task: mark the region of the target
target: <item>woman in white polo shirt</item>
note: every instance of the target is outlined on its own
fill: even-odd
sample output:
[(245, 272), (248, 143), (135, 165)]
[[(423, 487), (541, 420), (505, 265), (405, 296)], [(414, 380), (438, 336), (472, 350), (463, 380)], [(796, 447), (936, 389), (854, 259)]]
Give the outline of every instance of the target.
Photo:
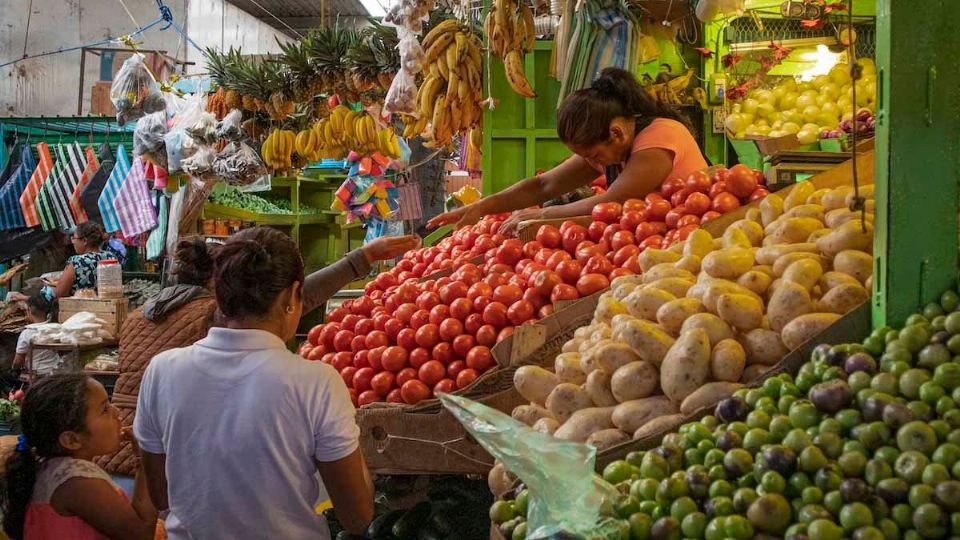
[(286, 349), (285, 342), (294, 336), (302, 310), (303, 261), (291, 238), (270, 228), (254, 228), (230, 237), (215, 260), (215, 296), (226, 327), (211, 329), (206, 337), (192, 346), (163, 352), (152, 360), (142, 381), (134, 427), (148, 475), (149, 491), (157, 509), (170, 511), (166, 524), (169, 538), (199, 540), (244, 538), (325, 539), (330, 536), (324, 519), (313, 511), (321, 489), (316, 477), (318, 471), (342, 524), (349, 532), (362, 533), (373, 517), (373, 486), (358, 443), (359, 432), (346, 386), (331, 365), (306, 361)]

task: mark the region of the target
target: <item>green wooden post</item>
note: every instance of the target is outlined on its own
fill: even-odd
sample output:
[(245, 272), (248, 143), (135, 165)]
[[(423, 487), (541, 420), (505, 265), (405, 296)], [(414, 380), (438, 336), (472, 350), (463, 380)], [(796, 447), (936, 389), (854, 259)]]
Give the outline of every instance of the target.
[(955, 0), (877, 0), (878, 11), (877, 30), (878, 105), (876, 159), (876, 211), (873, 321), (875, 326), (901, 324), (907, 316), (955, 284), (958, 265), (958, 172), (960, 168), (960, 72), (955, 65), (956, 51), (960, 49), (960, 34), (954, 25), (960, 18), (960, 3)]

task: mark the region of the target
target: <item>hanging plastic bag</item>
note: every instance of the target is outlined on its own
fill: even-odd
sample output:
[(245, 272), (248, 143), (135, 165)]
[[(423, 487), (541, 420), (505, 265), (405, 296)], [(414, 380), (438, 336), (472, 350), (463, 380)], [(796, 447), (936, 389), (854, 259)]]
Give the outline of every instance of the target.
[(238, 141), (245, 135), (241, 125), (242, 119), (242, 112), (238, 109), (234, 109), (224, 117), (221, 121), (216, 124), (216, 136), (231, 141)]
[(240, 186), (239, 190), (246, 193), (253, 192), (257, 192), (272, 191), (272, 175), (267, 174), (262, 176), (252, 183), (244, 186)]
[(401, 68), (395, 76), (385, 99), (384, 111), (391, 113), (401, 113), (415, 116), (419, 116), (416, 105), (416, 96), (418, 90), (415, 83), (415, 76), (406, 70)]
[(192, 176), (202, 176), (210, 172), (217, 157), (215, 150), (210, 145), (202, 145), (188, 158), (181, 160), (181, 169), (188, 174)]
[(745, 0), (699, 0), (695, 10), (696, 17), (703, 22), (710, 22), (721, 16), (738, 16), (743, 14), (745, 10)]
[(110, 94), (112, 102), (117, 111), (116, 117), (119, 125), (123, 126), (128, 121), (140, 118), (147, 114), (166, 109), (166, 102), (155, 79), (143, 62), (143, 57), (139, 53), (133, 55), (124, 62), (113, 81)]
[(204, 111), (201, 115), (194, 119), (194, 121), (186, 126), (185, 130), (188, 135), (195, 141), (202, 144), (212, 144), (216, 142), (217, 136), (217, 119), (213, 114)]
[(141, 157), (150, 161), (164, 169), (168, 169), (167, 162), (167, 154), (164, 137), (168, 132), (166, 111), (162, 110), (145, 116), (138, 121), (134, 133), (133, 153), (135, 157)]
[(412, 74), (416, 74), (422, 71), (425, 58), (425, 52), (415, 34), (403, 28), (398, 28), (398, 44), (397, 46), (401, 60), (401, 70), (407, 70)]
[(596, 450), (593, 446), (555, 439), (550, 435), (536, 431), (501, 412), (459, 396), (441, 393), (440, 401), (455, 416), (480, 445), (523, 481), (530, 495), (527, 539), (545, 539), (558, 534), (578, 534), (588, 539), (615, 538), (616, 523), (600, 518), (602, 508), (609, 507), (620, 497), (617, 489), (594, 474)]
[(268, 172), (266, 167), (257, 152), (243, 142), (229, 144), (218, 154), (213, 166), (213, 173), (220, 179), (231, 185), (241, 186), (253, 183)]

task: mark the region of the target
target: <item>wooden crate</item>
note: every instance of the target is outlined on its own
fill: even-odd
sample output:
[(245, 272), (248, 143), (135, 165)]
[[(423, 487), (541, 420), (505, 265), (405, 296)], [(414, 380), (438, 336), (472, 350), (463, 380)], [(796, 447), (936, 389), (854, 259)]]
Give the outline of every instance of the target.
[(59, 299), (59, 309), (58, 322), (62, 323), (72, 316), (80, 312), (90, 312), (107, 322), (106, 329), (118, 337), (121, 326), (127, 315), (129, 303), (127, 298), (110, 299), (70, 297)]
[(112, 81), (96, 81), (91, 88), (90, 114), (94, 116), (112, 116), (116, 114), (116, 110), (110, 98), (110, 93)]

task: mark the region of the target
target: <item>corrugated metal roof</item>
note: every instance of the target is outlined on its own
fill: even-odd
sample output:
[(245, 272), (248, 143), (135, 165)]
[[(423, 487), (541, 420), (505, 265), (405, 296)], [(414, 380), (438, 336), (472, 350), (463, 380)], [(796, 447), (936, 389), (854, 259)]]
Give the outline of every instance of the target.
[[(227, 0), (232, 4), (280, 30), (295, 37), (297, 32), (304, 33), (306, 29), (319, 27), (321, 18), (321, 0)], [(369, 14), (358, 0), (324, 0), (325, 12), (328, 26), (338, 20), (343, 24), (353, 24), (353, 20), (364, 20)]]

